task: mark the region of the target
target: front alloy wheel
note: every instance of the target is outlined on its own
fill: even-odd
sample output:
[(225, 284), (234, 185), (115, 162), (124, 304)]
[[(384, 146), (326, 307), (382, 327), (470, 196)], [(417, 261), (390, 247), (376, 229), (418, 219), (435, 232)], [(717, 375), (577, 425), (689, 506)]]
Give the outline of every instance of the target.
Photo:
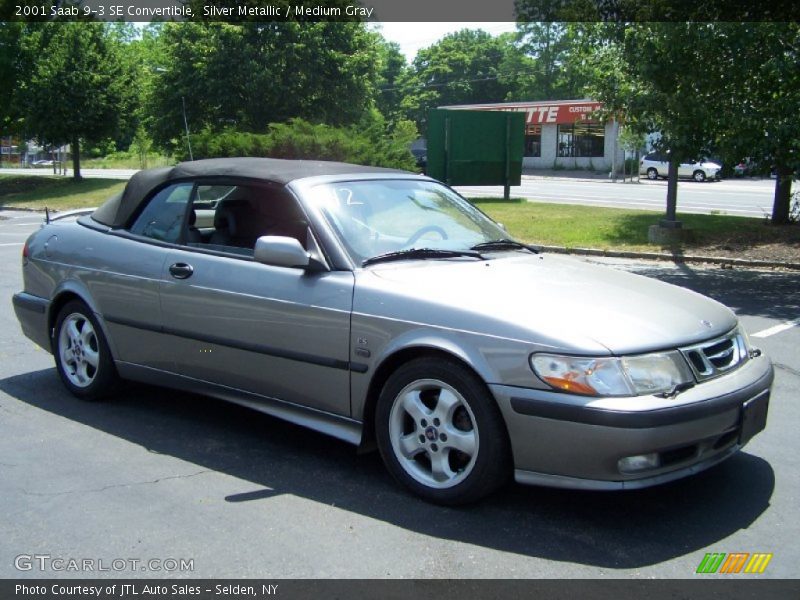
[(479, 433), (475, 426), (475, 418), (469, 406), (459, 392), (445, 383), (434, 379), (414, 381), (401, 391), (393, 404), (390, 416), (389, 434), (394, 454), (407, 474), (423, 485), (439, 489), (453, 487), (468, 477), (474, 466), (479, 448)]
[(505, 481), (510, 463), (506, 430), (497, 406), (482, 381), (462, 365), (452, 361), (418, 359), (401, 367), (388, 380), (380, 396), (376, 413), (376, 433), (379, 448), (389, 471), (402, 483), (427, 500), (443, 504), (458, 504), (474, 501), (488, 494)]
[(658, 172), (656, 168), (651, 167), (647, 169), (647, 176), (649, 180), (657, 180), (658, 178)]
[(704, 172), (700, 170), (696, 170), (693, 175), (694, 180), (698, 182), (703, 182), (706, 180), (706, 176)]

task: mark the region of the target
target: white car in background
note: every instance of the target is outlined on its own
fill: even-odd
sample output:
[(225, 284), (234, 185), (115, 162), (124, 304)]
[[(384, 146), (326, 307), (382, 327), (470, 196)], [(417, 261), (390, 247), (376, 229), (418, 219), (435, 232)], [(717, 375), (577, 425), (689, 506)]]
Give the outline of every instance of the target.
[[(722, 167), (719, 163), (703, 160), (698, 161), (688, 162), (679, 164), (678, 175), (679, 178), (690, 178), (696, 181), (701, 182), (708, 180), (719, 179)], [(669, 165), (667, 155), (660, 153), (650, 153), (642, 158), (640, 164), (640, 175), (646, 175), (648, 179), (653, 180), (660, 178), (667, 178)]]

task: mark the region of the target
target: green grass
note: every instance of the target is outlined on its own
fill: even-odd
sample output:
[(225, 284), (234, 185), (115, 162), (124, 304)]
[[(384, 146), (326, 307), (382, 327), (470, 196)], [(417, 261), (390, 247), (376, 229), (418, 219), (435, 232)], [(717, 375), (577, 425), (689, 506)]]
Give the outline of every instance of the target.
[[(647, 242), (647, 232), (650, 225), (657, 224), (663, 215), (658, 212), (526, 202), (519, 199), (473, 198), (473, 202), (495, 220), (504, 224), (511, 235), (528, 243), (559, 246), (640, 251), (658, 251), (662, 248)], [(113, 195), (122, 191), (126, 181), (103, 179), (86, 179), (78, 183), (67, 177), (0, 175), (0, 208), (21, 208), (63, 210), (97, 206)], [(717, 215), (680, 214), (679, 218), (693, 233), (694, 241), (683, 246), (685, 250), (707, 246), (726, 247), (755, 246), (777, 242), (797, 247), (800, 243), (800, 226), (772, 227), (760, 219)]]
[[(504, 224), (510, 234), (528, 243), (555, 246), (658, 252), (659, 246), (647, 242), (648, 226), (657, 224), (664, 214), (660, 212), (526, 202), (499, 202), (495, 199), (473, 198), (472, 202), (497, 221)], [(778, 228), (767, 225), (763, 219), (718, 215), (678, 214), (685, 227), (692, 230), (693, 241), (684, 244), (686, 249), (703, 246), (748, 243), (754, 245), (778, 242), (797, 243), (800, 227)]]
[(125, 187), (126, 181), (106, 179), (85, 179), (77, 183), (70, 177), (0, 175), (0, 208), (18, 208), (64, 210), (97, 206), (113, 195), (119, 193)]

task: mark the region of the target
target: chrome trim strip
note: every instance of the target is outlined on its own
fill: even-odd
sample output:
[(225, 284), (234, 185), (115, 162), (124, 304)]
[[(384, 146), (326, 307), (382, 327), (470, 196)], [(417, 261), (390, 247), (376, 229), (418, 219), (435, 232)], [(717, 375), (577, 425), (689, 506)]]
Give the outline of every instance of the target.
[[(748, 358), (747, 348), (742, 335), (737, 328), (726, 334), (726, 335), (693, 345), (679, 348), (679, 349), (699, 383), (719, 376), (740, 366), (746, 362)], [(727, 357), (734, 354), (729, 364), (721, 367), (715, 366), (712, 361)], [(722, 349), (711, 355), (707, 353), (710, 348), (730, 341), (730, 347)], [(703, 366), (702, 371), (691, 357), (692, 355), (697, 357)]]

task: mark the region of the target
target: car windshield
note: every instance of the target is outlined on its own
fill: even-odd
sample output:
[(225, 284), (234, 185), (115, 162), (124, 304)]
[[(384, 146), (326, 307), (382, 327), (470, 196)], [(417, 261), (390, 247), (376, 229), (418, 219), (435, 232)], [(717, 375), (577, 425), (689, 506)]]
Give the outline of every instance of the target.
[[(468, 202), (444, 186), (431, 181), (404, 179), (400, 180), (368, 180), (319, 185), (312, 190), (311, 196), (356, 263), (361, 264), (375, 257), (406, 250), (425, 249), (459, 252), (465, 252), (477, 244), (509, 238), (505, 231)], [(412, 258), (420, 254), (408, 253), (407, 257)]]

